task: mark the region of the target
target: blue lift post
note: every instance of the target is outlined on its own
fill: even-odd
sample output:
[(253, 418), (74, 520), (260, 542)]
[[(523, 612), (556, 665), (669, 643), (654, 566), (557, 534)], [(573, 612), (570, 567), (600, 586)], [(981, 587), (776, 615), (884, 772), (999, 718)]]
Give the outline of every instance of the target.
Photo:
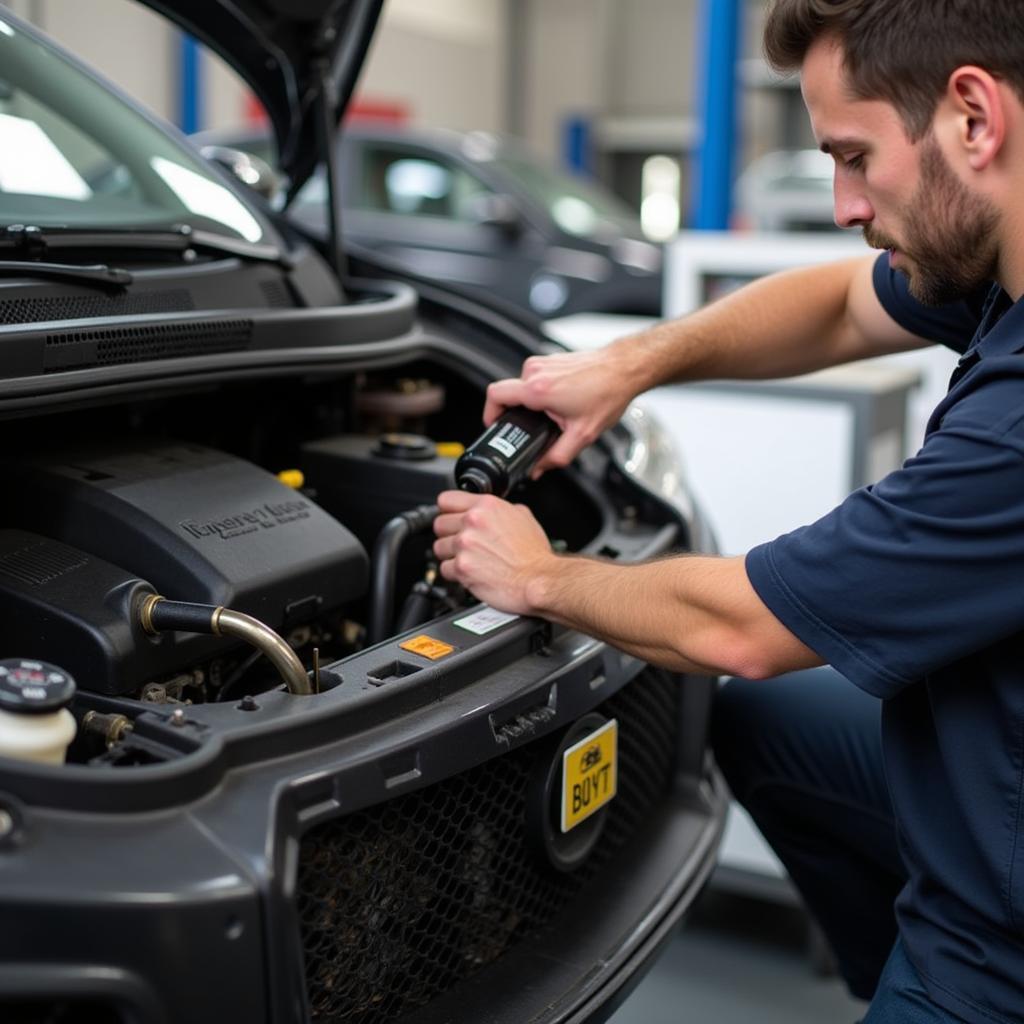
[(563, 123), (563, 165), (577, 175), (588, 177), (593, 176), (593, 159), (590, 118), (582, 116), (568, 116)]
[(699, 13), (700, 23), (697, 38), (698, 53), (703, 55), (698, 91), (702, 131), (693, 181), (691, 206), (693, 227), (699, 230), (723, 230), (729, 227), (736, 152), (737, 120), (737, 60), (738, 59), (742, 0), (702, 0)]
[(201, 126), (202, 89), (201, 56), (199, 45), (193, 37), (183, 33), (180, 38), (179, 51), (179, 89), (178, 118), (179, 126), (184, 133), (189, 134), (199, 130)]

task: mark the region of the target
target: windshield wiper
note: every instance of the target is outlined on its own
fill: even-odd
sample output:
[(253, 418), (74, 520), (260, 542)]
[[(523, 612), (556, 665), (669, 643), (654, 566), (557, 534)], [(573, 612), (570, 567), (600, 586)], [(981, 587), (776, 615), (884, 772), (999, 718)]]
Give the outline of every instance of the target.
[(276, 246), (229, 238), (213, 232), (196, 230), (185, 224), (154, 230), (61, 226), (46, 227), (19, 224), (6, 226), (0, 233), (0, 260), (4, 250), (13, 250), (30, 259), (44, 257), (55, 252), (88, 251), (114, 251), (139, 254), (162, 253), (178, 254), (183, 262), (193, 262), (200, 252), (238, 257), (247, 260), (271, 262), (289, 269), (293, 266), (291, 259)]
[(133, 282), (133, 275), (125, 269), (108, 266), (104, 264), (84, 265), (63, 264), (44, 261), (0, 260), (0, 275), (31, 276), (68, 280), (79, 283), (99, 284), (104, 287), (118, 290), (126, 288)]

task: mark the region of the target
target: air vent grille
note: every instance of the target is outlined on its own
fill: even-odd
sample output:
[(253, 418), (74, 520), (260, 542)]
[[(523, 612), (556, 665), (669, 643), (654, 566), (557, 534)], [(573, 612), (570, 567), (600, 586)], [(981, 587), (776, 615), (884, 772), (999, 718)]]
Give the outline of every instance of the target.
[(102, 328), (54, 333), (47, 336), (44, 357), (44, 371), (49, 373), (67, 370), (236, 351), (244, 349), (251, 339), (253, 325), (250, 319), (200, 320), (171, 324), (142, 325), (120, 328)]
[(80, 553), (49, 541), (16, 550), (0, 556), (0, 576), (4, 576), (32, 586), (40, 586), (87, 564), (88, 559)]
[(265, 280), (260, 283), (260, 288), (269, 308), (292, 308), (295, 304), (292, 299), (287, 286), (283, 281), (275, 280)]
[(187, 289), (169, 290), (137, 293), (80, 295), (8, 299), (0, 301), (0, 326), (110, 316), (123, 316), (192, 310), (195, 306), (190, 293)]

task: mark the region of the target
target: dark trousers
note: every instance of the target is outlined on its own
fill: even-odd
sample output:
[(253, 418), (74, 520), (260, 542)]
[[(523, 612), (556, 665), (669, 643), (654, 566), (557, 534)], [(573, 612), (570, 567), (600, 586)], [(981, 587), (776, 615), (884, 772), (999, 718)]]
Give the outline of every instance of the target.
[(717, 694), (711, 733), (716, 757), (734, 795), (752, 817), (788, 871), (810, 910), (828, 937), (849, 990), (858, 998), (871, 999), (897, 936), (893, 902), (904, 881), (904, 870), (897, 847), (895, 826), (882, 763), (880, 728), (881, 703), (827, 667), (756, 682), (732, 678)]

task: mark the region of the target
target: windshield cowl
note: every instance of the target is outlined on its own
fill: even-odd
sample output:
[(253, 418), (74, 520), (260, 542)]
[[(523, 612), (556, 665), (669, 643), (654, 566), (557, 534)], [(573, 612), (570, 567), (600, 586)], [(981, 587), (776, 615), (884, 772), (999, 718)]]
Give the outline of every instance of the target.
[(167, 256), (189, 263), (194, 262), (201, 253), (237, 257), (251, 261), (270, 262), (289, 268), (293, 265), (291, 258), (275, 246), (248, 242), (223, 237), (209, 232), (195, 231), (187, 225), (173, 225), (163, 230), (107, 229), (100, 227), (49, 227), (15, 224), (0, 229), (0, 259), (5, 259), (8, 252), (14, 257), (40, 260), (56, 252), (90, 255), (97, 253), (112, 252), (140, 257)]

